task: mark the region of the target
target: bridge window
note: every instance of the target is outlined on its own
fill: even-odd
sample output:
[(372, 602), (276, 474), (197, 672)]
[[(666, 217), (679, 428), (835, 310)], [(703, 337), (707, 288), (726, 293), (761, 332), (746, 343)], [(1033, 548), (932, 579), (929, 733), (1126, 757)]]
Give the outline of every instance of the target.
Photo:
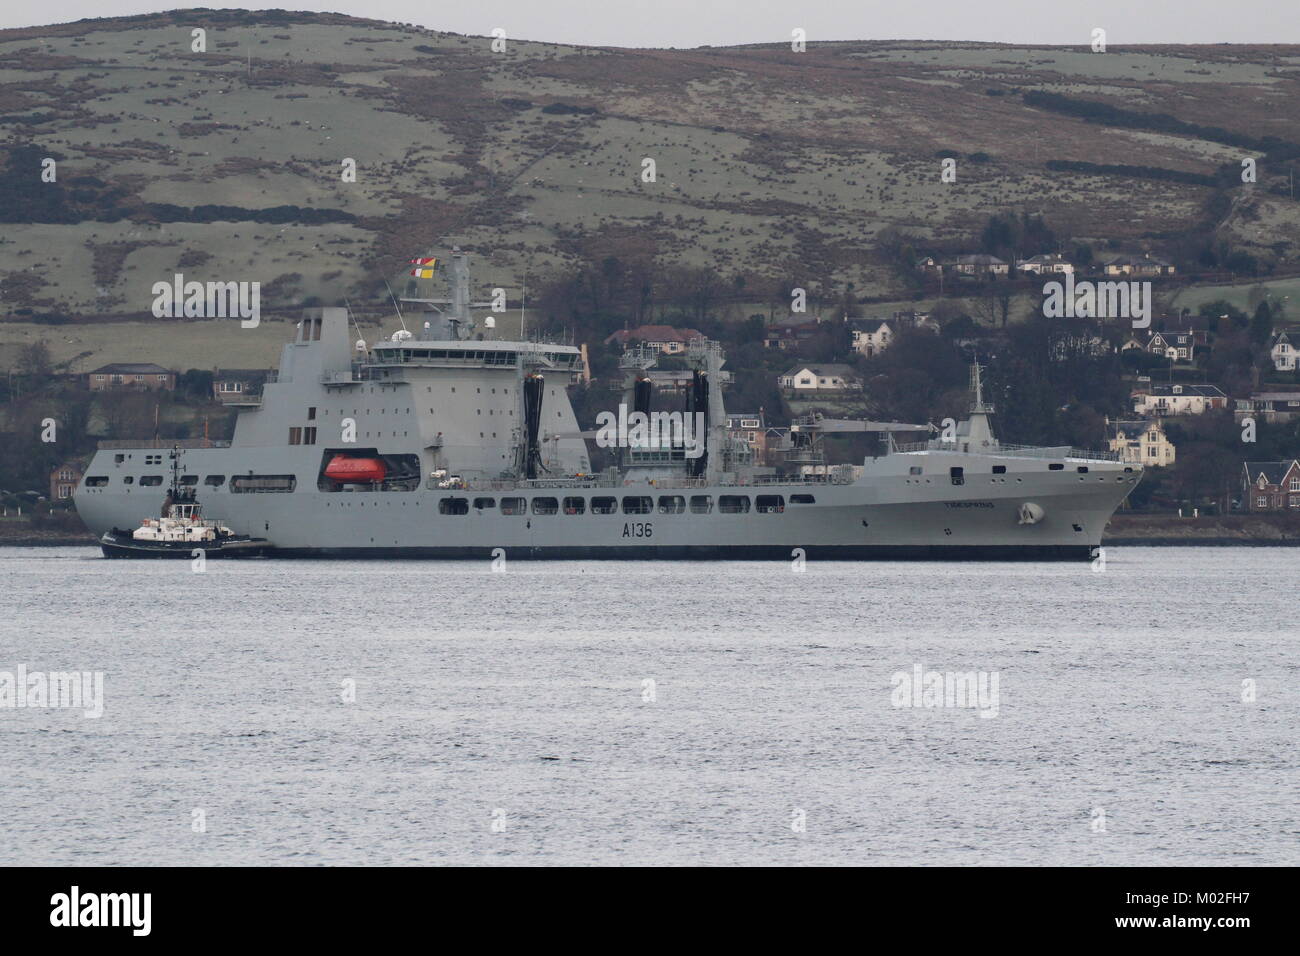
[(791, 504), (814, 504), (815, 500), (814, 496), (809, 494), (793, 494), (790, 499)]
[(204, 482), (205, 486), (214, 487), (219, 487), (224, 485), (226, 479), (224, 475), (209, 475), (205, 477)]
[(108, 484), (108, 476), (88, 476), (85, 480), (85, 485), (88, 487), (102, 487)]
[(1056, 471), (1061, 471), (1064, 467), (1063, 463), (1053, 463), (1049, 464), (1049, 470)]
[(195, 486), (198, 482), (198, 475), (183, 475), (180, 479), (180, 484), (183, 486)]
[(992, 474), (1006, 474), (1006, 465), (994, 465), (992, 468)]
[(951, 483), (954, 485), (964, 485), (964, 468), (959, 466), (950, 467), (950, 473)]
[(479, 497), (474, 499), (473, 506), (476, 510), (482, 510), (495, 508), (496, 502), (494, 498), (490, 497)]

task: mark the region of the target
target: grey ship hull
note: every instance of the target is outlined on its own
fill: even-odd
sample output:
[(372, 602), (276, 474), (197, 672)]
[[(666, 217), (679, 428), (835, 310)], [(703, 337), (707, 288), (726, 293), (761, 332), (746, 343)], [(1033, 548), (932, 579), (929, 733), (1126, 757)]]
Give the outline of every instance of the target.
[[(409, 492), (323, 492), (315, 489), (316, 468), (298, 470), (297, 491), (274, 494), (235, 494), (226, 487), (200, 492), (206, 510), (221, 517), (236, 533), (269, 539), (271, 555), (354, 558), (489, 558), (497, 548), (513, 559), (790, 559), (800, 548), (808, 559), (1078, 560), (1088, 558), (1099, 545), (1106, 522), (1140, 475), (1116, 462), (1089, 461), (1083, 474), (1075, 460), (1063, 460), (1068, 470), (1049, 471), (1049, 459), (936, 452), (894, 455), (868, 461), (867, 470), (857, 482), (675, 488), (660, 486), (443, 490), (422, 487)], [(79, 513), (94, 532), (132, 525), (161, 506), (163, 494), (111, 479), (104, 488), (82, 489), (77, 498)], [(285, 473), (293, 469), (285, 450), (224, 448), (187, 450), (186, 466), (198, 474)], [(650, 496), (656, 503), (650, 514), (592, 514), (592, 498)], [(709, 514), (661, 514), (657, 502), (664, 495), (709, 496), (714, 506)], [(582, 497), (584, 514), (535, 514), (532, 498)], [(476, 498), (525, 497), (528, 514), (512, 515), (471, 506)], [(132, 470), (130, 464), (114, 465), (112, 451), (100, 451), (86, 473)], [(719, 513), (718, 500), (724, 495), (748, 497), (752, 509), (745, 513)], [(782, 495), (785, 509), (776, 514), (752, 510), (759, 495)], [(1020, 523), (1020, 508), (1029, 501), (1042, 508), (1043, 519), (1031, 524)], [(468, 499), (467, 514), (442, 514), (443, 499)], [(956, 460), (964, 467), (964, 483), (952, 485), (948, 467)], [(810, 505), (791, 502), (795, 494), (813, 496)], [(1005, 475), (992, 475), (994, 464), (1007, 468)], [(922, 476), (908, 474), (919, 465)]]

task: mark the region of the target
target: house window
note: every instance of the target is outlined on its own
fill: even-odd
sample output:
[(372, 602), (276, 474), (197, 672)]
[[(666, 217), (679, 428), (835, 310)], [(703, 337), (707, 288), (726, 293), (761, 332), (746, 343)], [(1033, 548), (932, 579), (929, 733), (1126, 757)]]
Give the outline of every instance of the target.
[(1289, 482), (1289, 490), (1293, 492), (1300, 491), (1300, 477), (1292, 477)]
[(1289, 507), (1295, 509), (1300, 508), (1300, 495), (1289, 495)]
[(1267, 496), (1257, 496), (1256, 501), (1256, 507), (1261, 509), (1267, 507)]
[[(58, 489), (58, 496), (61, 500), (70, 497), (70, 489), (68, 485), (60, 485)], [(1300, 500), (1294, 497), (1292, 498), (1293, 502)], [(1292, 507), (1296, 507), (1294, 503)]]

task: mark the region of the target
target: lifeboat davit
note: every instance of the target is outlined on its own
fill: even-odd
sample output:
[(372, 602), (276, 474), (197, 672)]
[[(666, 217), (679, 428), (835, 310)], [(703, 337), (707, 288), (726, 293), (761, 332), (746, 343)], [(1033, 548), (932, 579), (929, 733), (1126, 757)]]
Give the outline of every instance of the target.
[(325, 477), (338, 482), (376, 482), (384, 480), (388, 471), (385, 462), (378, 458), (363, 458), (337, 454), (328, 464), (324, 473)]

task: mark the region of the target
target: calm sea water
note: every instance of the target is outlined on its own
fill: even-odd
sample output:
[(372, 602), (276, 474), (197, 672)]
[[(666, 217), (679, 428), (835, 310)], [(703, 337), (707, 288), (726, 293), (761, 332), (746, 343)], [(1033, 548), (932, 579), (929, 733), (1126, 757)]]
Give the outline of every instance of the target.
[[(200, 575), (186, 562), (105, 562), (90, 548), (0, 548), (0, 671), (102, 671), (106, 704), (99, 720), (65, 709), (0, 708), (0, 862), (27, 864), (1295, 864), (1300, 862), (1300, 636), (1295, 549), (1110, 548), (1104, 573), (1081, 565), (810, 563), (802, 574), (781, 563), (523, 563), (492, 573), (487, 562), (210, 562)], [(924, 671), (982, 671), (998, 677), (998, 715), (983, 718), (975, 708), (894, 707), (891, 678), (920, 664)]]

